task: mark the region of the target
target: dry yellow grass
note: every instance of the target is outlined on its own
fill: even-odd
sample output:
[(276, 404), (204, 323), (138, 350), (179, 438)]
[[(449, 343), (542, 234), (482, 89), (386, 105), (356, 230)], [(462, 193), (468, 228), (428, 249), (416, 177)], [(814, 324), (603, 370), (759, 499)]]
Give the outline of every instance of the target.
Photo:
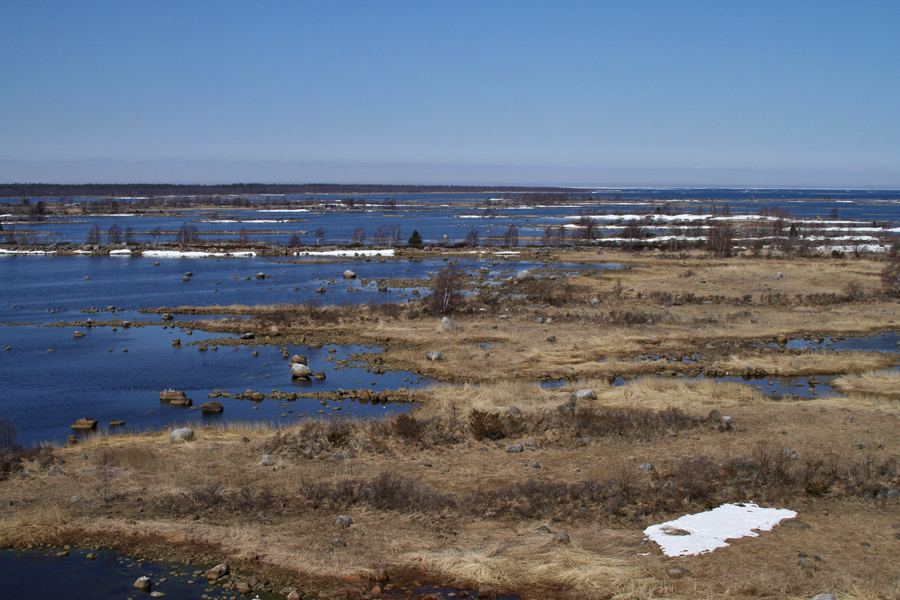
[[(606, 595), (614, 591), (614, 595), (621, 598), (642, 597), (649, 591), (664, 591), (668, 586), (646, 577), (636, 562), (613, 558), (584, 550), (573, 544), (563, 545), (555, 543), (550, 535), (531, 534), (511, 541), (495, 543), (478, 550), (449, 549), (438, 552), (419, 551), (405, 554), (404, 559), (421, 565), (424, 570), (451, 582), (464, 585), (478, 582), (508, 589), (550, 589), (560, 592), (594, 595), (602, 593)], [(648, 587), (649, 580), (656, 584)], [(633, 594), (640, 589), (639, 597)]]
[(0, 547), (20, 547), (48, 543), (58, 538), (67, 526), (67, 514), (58, 504), (40, 504), (33, 506), (21, 507), (11, 511), (10, 515), (0, 519)]
[(838, 391), (855, 399), (864, 399), (894, 403), (900, 402), (900, 372), (892, 370), (872, 372), (856, 375), (843, 376), (832, 381), (831, 386)]
[(758, 355), (740, 355), (728, 357), (721, 365), (722, 368), (738, 374), (746, 367), (764, 369), (769, 375), (786, 376), (801, 376), (817, 374), (856, 373), (886, 368), (892, 364), (894, 359), (890, 354), (875, 352), (848, 352), (814, 351), (797, 355), (791, 354), (769, 353)]
[(673, 407), (690, 412), (695, 412), (751, 404), (760, 404), (764, 402), (764, 395), (750, 387), (734, 383), (728, 383), (705, 380), (699, 381), (687, 381), (674, 378), (641, 377), (622, 386), (613, 386), (597, 381), (580, 382), (579, 387), (589, 387), (595, 390), (600, 404), (608, 406), (658, 410)]

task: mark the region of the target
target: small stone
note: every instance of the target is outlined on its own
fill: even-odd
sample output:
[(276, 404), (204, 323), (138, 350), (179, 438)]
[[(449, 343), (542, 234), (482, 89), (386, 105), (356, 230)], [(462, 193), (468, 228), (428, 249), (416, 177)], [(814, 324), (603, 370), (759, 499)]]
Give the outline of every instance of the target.
[(571, 543), (571, 539), (568, 533), (564, 532), (559, 532), (554, 535), (554, 543), (563, 545), (567, 545)]
[(524, 445), (520, 443), (516, 443), (516, 444), (511, 445), (505, 450), (509, 453), (520, 453), (524, 451)]
[(686, 574), (685, 570), (679, 567), (673, 567), (675, 568), (670, 568), (667, 572), (670, 577), (675, 579), (679, 579), (683, 578)]
[(580, 400), (593, 399), (597, 398), (596, 392), (592, 389), (584, 388), (586, 389), (581, 389), (577, 390), (575, 394), (576, 398)]
[(836, 600), (836, 598), (834, 594), (828, 593), (820, 593), (813, 597), (812, 600)]
[(345, 515), (340, 515), (334, 519), (333, 525), (342, 529), (349, 528), (353, 522), (351, 518)]
[(644, 462), (646, 463), (641, 463), (639, 467), (641, 471), (650, 472), (654, 471), (656, 470), (654, 465), (648, 462)]
[(265, 454), (262, 459), (262, 465), (265, 466), (270, 466), (274, 464), (274, 460), (272, 458), (269, 454)]
[(151, 580), (147, 577), (143, 576), (140, 577), (134, 582), (133, 587), (144, 590), (151, 588)]
[(441, 352), (433, 351), (427, 351), (425, 354), (426, 359), (430, 361), (440, 361), (444, 360), (444, 356)]

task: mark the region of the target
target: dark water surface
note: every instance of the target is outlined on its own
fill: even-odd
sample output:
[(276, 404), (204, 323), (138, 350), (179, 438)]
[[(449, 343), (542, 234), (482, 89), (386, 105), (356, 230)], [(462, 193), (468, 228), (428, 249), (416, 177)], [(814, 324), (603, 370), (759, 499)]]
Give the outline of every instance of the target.
[(233, 591), (226, 592), (223, 588), (211, 586), (204, 577), (192, 575), (195, 570), (205, 570), (215, 565), (188, 566), (164, 562), (136, 561), (109, 550), (92, 551), (98, 556), (92, 560), (85, 557), (90, 551), (74, 548), (68, 551), (68, 556), (57, 557), (62, 548), (18, 552), (11, 550), (0, 550), (0, 578), (3, 582), (2, 598), (9, 600), (39, 600), (57, 598), (68, 600), (125, 600), (129, 598), (150, 598), (149, 593), (136, 589), (133, 584), (141, 576), (150, 577), (152, 586), (150, 591), (164, 592), (166, 600), (197, 600), (204, 595), (217, 599), (235, 596), (268, 600), (283, 598), (282, 594), (257, 592), (242, 596)]

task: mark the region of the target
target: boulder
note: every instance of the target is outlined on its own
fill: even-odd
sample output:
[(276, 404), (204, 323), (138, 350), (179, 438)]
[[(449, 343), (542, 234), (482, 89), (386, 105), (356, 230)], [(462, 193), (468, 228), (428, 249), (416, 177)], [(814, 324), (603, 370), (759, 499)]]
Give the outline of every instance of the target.
[(220, 402), (216, 401), (210, 401), (201, 405), (200, 408), (203, 413), (219, 413), (223, 412), (224, 408)]
[(507, 448), (507, 452), (510, 453), (520, 453), (524, 451), (524, 445), (520, 443), (516, 443), (516, 444), (511, 445)]
[(344, 515), (340, 515), (334, 519), (333, 525), (342, 529), (347, 528), (351, 526), (353, 522), (351, 518)]
[(206, 571), (205, 576), (208, 581), (213, 581), (222, 577), (227, 574), (228, 574), (229, 570), (228, 565), (221, 563)]
[(516, 280), (522, 281), (532, 279), (534, 278), (533, 274), (527, 269), (524, 269), (519, 271), (516, 275)]
[(461, 329), (461, 325), (453, 321), (447, 317), (443, 317), (441, 322), (441, 326), (444, 331), (457, 331)]
[(186, 393), (182, 391), (168, 389), (160, 392), (159, 397), (161, 403), (170, 403), (174, 400), (179, 400), (186, 399)]
[(77, 338), (84, 337), (85, 335), (84, 333), (79, 331), (75, 331), (73, 334), (73, 337)]
[(291, 374), (293, 378), (309, 378), (313, 373), (312, 369), (305, 364), (297, 363), (291, 364)]
[(577, 390), (575, 394), (576, 398), (580, 400), (594, 399), (598, 398), (594, 390), (585, 388), (586, 389), (581, 389)]
[(194, 433), (192, 429), (188, 428), (180, 428), (172, 431), (170, 435), (171, 440), (174, 442), (184, 441), (185, 442), (189, 441), (194, 438)]
[(71, 426), (72, 430), (83, 431), (89, 431), (95, 429), (97, 425), (98, 421), (94, 419), (86, 418), (76, 420)]
[(356, 278), (356, 273), (351, 270), (347, 270), (343, 273), (343, 277), (349, 279)]
[(265, 274), (261, 272), (260, 272), (255, 275), (256, 280), (257, 279), (265, 279)]
[(656, 471), (655, 467), (652, 463), (646, 462), (645, 463), (641, 463), (640, 467), (639, 467), (641, 471), (649, 472)]
[(151, 580), (147, 577), (144, 576), (140, 577), (134, 582), (133, 587), (143, 590), (148, 590), (151, 586)]
[(427, 360), (432, 361), (440, 361), (444, 360), (444, 356), (441, 352), (433, 351), (427, 351), (425, 354)]
[(308, 361), (306, 357), (301, 355), (293, 355), (290, 359), (289, 364), (291, 365), (298, 364), (307, 365)]
[(265, 454), (262, 459), (262, 465), (265, 466), (270, 466), (274, 464), (274, 460), (272, 458), (269, 454)]

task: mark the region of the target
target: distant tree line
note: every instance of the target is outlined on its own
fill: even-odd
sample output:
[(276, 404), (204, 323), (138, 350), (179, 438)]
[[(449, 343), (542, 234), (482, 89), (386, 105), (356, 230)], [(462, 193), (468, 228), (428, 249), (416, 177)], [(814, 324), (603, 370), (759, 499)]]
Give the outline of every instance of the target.
[[(99, 197), (114, 196), (127, 197), (244, 195), (297, 194), (393, 194), (416, 193), (485, 193), (499, 190), (496, 186), (405, 185), (363, 184), (274, 184), (252, 183), (207, 185), (159, 184), (70, 184), (12, 183), (0, 185), (0, 197)], [(541, 187), (513, 186), (500, 188), (501, 191), (517, 193), (532, 192), (566, 192), (566, 187)]]

